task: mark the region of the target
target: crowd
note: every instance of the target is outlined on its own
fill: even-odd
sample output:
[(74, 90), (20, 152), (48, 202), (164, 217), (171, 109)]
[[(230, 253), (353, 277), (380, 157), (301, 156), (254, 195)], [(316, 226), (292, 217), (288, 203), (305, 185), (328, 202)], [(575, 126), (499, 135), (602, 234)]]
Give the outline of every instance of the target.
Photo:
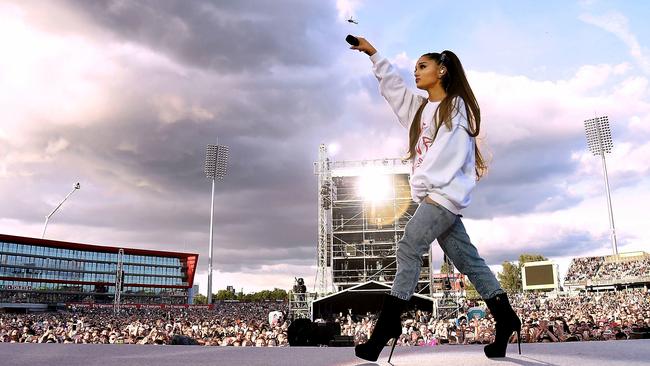
[(597, 257), (590, 257), (574, 258), (571, 263), (568, 269), (566, 274), (565, 281), (580, 281), (590, 279), (594, 277), (604, 260), (604, 257), (601, 256)]
[(604, 280), (617, 279), (642, 276), (650, 276), (650, 258), (647, 257), (628, 260), (607, 261), (605, 257), (601, 256), (593, 257), (574, 258), (569, 267), (566, 274), (565, 281), (573, 282), (587, 280), (587, 279)]
[[(549, 297), (539, 294), (529, 293), (511, 295), (512, 305), (522, 320), (522, 343), (545, 342), (560, 342), (602, 340), (618, 340), (650, 336), (650, 293), (646, 290), (625, 291), (597, 293), (583, 293), (573, 296), (557, 296)], [(461, 312), (454, 320), (434, 320), (429, 312), (419, 311), (411, 312), (402, 320), (403, 330), (397, 345), (409, 346), (449, 344), (485, 344), (494, 341), (494, 323), (491, 316), (469, 318)], [(365, 342), (374, 325), (374, 320), (372, 316), (365, 317), (355, 322), (351, 315), (338, 318), (342, 325), (342, 334), (354, 336), (356, 344)], [(517, 339), (514, 335), (511, 342)]]
[(203, 309), (122, 309), (116, 316), (111, 309), (103, 309), (71, 308), (66, 312), (25, 314), (0, 314), (0, 342), (39, 343), (81, 343), (104, 344), (198, 344), (210, 346), (288, 346), (287, 331), (290, 322), (283, 319), (271, 323), (268, 318), (271, 311), (288, 311), (286, 304), (271, 302), (259, 303), (218, 303), (213, 310)]
[(629, 277), (646, 276), (650, 276), (650, 258), (644, 258), (646, 259), (621, 262), (611, 262), (602, 264), (599, 270), (594, 277), (596, 279), (617, 279)]
[(650, 328), (650, 293), (646, 290), (631, 290), (612, 292), (592, 292), (571, 297), (559, 297), (549, 298), (530, 295), (515, 295), (515, 303), (523, 322), (522, 337), (531, 342), (545, 342), (568, 341), (626, 339), (632, 338), (633, 333), (647, 333)]
[[(282, 318), (269, 322), (269, 313), (276, 311), (287, 313), (287, 305), (282, 303), (219, 303), (212, 309), (123, 309), (120, 314), (114, 315), (112, 309), (71, 308), (66, 312), (26, 314), (0, 314), (0, 342), (57, 343), (162, 344), (186, 343), (213, 346), (251, 346), (264, 347), (287, 346), (289, 321)], [(587, 293), (565, 296), (528, 293), (511, 295), (512, 304), (522, 320), (522, 342), (557, 342), (629, 339), (647, 335), (650, 330), (650, 291), (637, 289), (617, 292)], [(442, 344), (483, 344), (492, 342), (494, 337), (494, 323), (491, 315), (467, 317), (467, 310), (474, 305), (469, 303), (452, 319), (435, 319), (430, 312), (418, 310), (405, 313), (402, 321), (403, 329), (397, 344), (403, 346), (430, 346)], [(355, 344), (365, 343), (375, 323), (375, 315), (356, 316), (339, 314), (337, 320), (341, 326), (341, 334), (354, 337)]]

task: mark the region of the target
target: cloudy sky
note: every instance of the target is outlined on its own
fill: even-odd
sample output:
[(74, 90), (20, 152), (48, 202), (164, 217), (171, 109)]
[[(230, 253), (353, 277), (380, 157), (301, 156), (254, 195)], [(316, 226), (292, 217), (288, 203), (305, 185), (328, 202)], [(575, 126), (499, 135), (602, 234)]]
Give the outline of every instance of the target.
[[(203, 176), (205, 145), (218, 142), (231, 147), (228, 176), (217, 185), (215, 228), (215, 290), (231, 285), (246, 292), (277, 287), (289, 289), (295, 276), (303, 277), (311, 288), (315, 274), (317, 230), (317, 182), (312, 170), (320, 142), (333, 148), (333, 160), (353, 160), (403, 156), (408, 138), (379, 94), (367, 56), (349, 50), (343, 38), (349, 33), (365, 36), (398, 67), (411, 87), (414, 62), (423, 53), (448, 49), (460, 55), (482, 110), (482, 144), (490, 156), (490, 173), (476, 188), (472, 205), (465, 213), (465, 225), (478, 248), (495, 271), (503, 260), (516, 260), (520, 253), (539, 253), (559, 262), (562, 273), (571, 257), (610, 254), (609, 224), (600, 159), (587, 152), (582, 122), (597, 115), (609, 115), (614, 143), (613, 153), (607, 157), (619, 251), (649, 250), (646, 207), (650, 201), (650, 92), (650, 28), (645, 26), (650, 10), (645, 1), (456, 2), (442, 1), (206, 1), (137, 0), (75, 1), (0, 1), (0, 233), (39, 238), (46, 216), (78, 181), (82, 186), (51, 219), (46, 237), (65, 241), (200, 253), (201, 259), (197, 280), (205, 294), (211, 182)], [(434, 249), (434, 263), (441, 260), (440, 249)], [(345, 21), (352, 15), (360, 24)]]

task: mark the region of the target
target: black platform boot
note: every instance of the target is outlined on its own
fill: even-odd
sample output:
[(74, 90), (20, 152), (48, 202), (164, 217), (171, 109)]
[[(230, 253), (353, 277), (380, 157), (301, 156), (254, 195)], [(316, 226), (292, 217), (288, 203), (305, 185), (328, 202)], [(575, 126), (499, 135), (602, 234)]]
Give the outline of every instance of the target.
[(506, 293), (495, 296), (489, 299), (485, 300), (488, 307), (496, 323), (496, 333), (494, 342), (484, 347), (485, 354), (488, 358), (505, 357), (508, 341), (513, 332), (517, 332), (517, 339), (519, 350), (519, 354), (521, 354), (520, 338), (521, 326), (521, 321), (511, 306)]
[(357, 357), (370, 361), (376, 361), (383, 348), (390, 339), (394, 339), (388, 362), (390, 362), (395, 345), (402, 332), (401, 321), (401, 315), (403, 310), (408, 302), (391, 295), (386, 295), (384, 298), (383, 306), (371, 335), (368, 341), (355, 347), (355, 353)]

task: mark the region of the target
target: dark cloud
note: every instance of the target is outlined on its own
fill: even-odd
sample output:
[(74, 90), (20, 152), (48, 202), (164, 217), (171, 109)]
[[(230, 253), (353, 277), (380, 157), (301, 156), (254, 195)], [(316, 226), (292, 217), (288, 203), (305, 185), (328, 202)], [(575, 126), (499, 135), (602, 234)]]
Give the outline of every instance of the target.
[[(230, 146), (230, 157), (227, 176), (216, 185), (216, 219), (221, 227), (220, 234), (229, 239), (228, 246), (237, 247), (241, 243), (249, 243), (247, 247), (297, 246), (312, 244), (316, 231), (315, 178), (312, 165), (317, 153), (317, 143), (300, 135), (285, 134), (286, 141), (270, 137), (261, 131), (259, 136), (250, 136), (239, 131), (236, 123), (233, 128), (210, 121), (199, 123), (192, 121), (181, 121), (170, 124), (161, 124), (155, 116), (134, 112), (132, 116), (123, 111), (128, 116), (122, 121), (111, 120), (88, 127), (71, 127), (65, 130), (44, 128), (35, 138), (43, 146), (53, 134), (72, 142), (71, 147), (58, 158), (65, 160), (83, 156), (89, 170), (85, 172), (86, 177), (102, 177), (105, 181), (104, 189), (121, 189), (132, 201), (112, 201), (108, 194), (100, 193), (99, 200), (85, 206), (75, 215), (68, 215), (68, 221), (99, 227), (118, 227), (122, 230), (143, 230), (154, 232), (163, 240), (174, 231), (206, 231), (209, 216), (210, 182), (204, 175), (205, 145), (219, 141)], [(133, 150), (123, 150), (119, 145), (126, 135), (133, 144)], [(146, 180), (151, 186), (137, 186), (138, 180)], [(297, 153), (314, 149), (311, 155)]]
[(328, 61), (327, 33), (331, 33), (331, 25), (336, 19), (336, 10), (332, 2), (308, 2), (297, 0), (271, 1), (183, 1), (179, 0), (101, 1), (66, 0), (71, 7), (85, 14), (97, 24), (107, 29), (118, 37), (142, 44), (158, 51), (164, 52), (184, 64), (224, 72), (267, 71), (274, 65), (303, 66), (326, 65)]
[(252, 250), (216, 250), (216, 255), (213, 260), (217, 269), (223, 272), (245, 272), (258, 270), (265, 265), (281, 264), (291, 266), (295, 265), (300, 266), (315, 264), (315, 260), (309, 262), (304, 259), (315, 257), (316, 249), (308, 247), (300, 248), (267, 248), (263, 249), (257, 248), (249, 248)]

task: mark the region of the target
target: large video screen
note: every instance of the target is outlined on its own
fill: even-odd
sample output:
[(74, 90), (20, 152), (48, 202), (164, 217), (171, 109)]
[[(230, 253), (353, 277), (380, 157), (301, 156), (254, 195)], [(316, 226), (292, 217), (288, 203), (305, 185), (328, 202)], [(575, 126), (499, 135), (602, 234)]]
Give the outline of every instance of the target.
[(527, 286), (554, 285), (553, 267), (552, 263), (547, 265), (527, 266), (523, 268)]

